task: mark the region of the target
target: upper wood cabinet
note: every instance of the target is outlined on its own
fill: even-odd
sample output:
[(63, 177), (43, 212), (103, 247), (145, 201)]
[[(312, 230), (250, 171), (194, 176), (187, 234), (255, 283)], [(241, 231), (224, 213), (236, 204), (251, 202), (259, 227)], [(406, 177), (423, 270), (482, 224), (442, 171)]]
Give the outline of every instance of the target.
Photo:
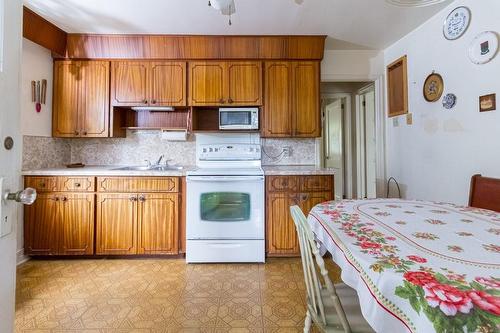
[(257, 106), (262, 104), (262, 67), (260, 62), (216, 61), (198, 61), (189, 63), (189, 104), (193, 106)]
[(156, 62), (144, 61), (118, 61), (112, 62), (111, 79), (111, 102), (112, 106), (186, 106), (186, 62), (180, 62), (158, 61)]
[(265, 98), (263, 115), (261, 123), (262, 127), (261, 133), (263, 137), (321, 137), (320, 107), (320, 69), (319, 62), (266, 62), (265, 67), (265, 77), (264, 81), (265, 89)]
[(101, 61), (55, 61), (54, 66), (53, 137), (109, 137), (109, 62)]

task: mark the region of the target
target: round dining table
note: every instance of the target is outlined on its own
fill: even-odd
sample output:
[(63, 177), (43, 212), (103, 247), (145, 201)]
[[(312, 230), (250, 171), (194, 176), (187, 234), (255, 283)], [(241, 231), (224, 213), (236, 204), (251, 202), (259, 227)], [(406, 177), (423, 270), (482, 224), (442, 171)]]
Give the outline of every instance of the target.
[(342, 269), (341, 280), (357, 291), (363, 315), (375, 331), (396, 333), (401, 332), (500, 332), (500, 213), (486, 210), (440, 202), (417, 201), (393, 199), (375, 199), (371, 200), (348, 200), (327, 202), (315, 206), (308, 215), (308, 221), (322, 250), (330, 253), (334, 261)]

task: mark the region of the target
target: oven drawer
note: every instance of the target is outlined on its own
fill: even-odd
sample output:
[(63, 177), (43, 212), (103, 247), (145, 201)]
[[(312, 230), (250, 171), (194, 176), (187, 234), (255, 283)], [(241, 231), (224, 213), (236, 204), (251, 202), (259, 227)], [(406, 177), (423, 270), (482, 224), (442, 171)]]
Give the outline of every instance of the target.
[(261, 263), (265, 262), (265, 247), (264, 240), (187, 240), (186, 257), (186, 263), (217, 262), (256, 262)]
[(179, 177), (99, 177), (97, 180), (97, 188), (98, 192), (112, 192), (116, 193), (125, 192), (125, 193), (132, 192), (179, 192)]

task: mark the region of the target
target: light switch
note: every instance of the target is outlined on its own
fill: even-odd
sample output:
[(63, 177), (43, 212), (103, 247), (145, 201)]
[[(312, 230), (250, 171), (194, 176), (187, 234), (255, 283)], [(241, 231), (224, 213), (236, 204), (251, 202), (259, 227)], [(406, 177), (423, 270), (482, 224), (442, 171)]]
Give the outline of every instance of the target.
[(393, 127), (398, 127), (399, 125), (399, 119), (398, 117), (394, 117), (393, 120)]
[(412, 125), (413, 123), (413, 118), (412, 113), (408, 113), (406, 116), (406, 121), (407, 125)]

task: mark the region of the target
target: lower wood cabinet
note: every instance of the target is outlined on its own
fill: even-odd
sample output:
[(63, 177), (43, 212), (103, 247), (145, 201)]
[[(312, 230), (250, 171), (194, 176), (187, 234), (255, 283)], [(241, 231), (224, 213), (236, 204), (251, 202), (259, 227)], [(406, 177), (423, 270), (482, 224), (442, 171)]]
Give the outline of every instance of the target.
[(150, 255), (170, 255), (179, 253), (179, 246), (180, 218), (181, 191), (179, 185), (180, 181), (178, 177), (95, 177), (26, 177), (25, 182), (27, 186), (35, 187), (39, 193), (34, 204), (25, 208), (25, 254), (30, 255), (133, 255), (137, 254)]
[(161, 254), (178, 254), (178, 213), (179, 201), (178, 194), (162, 193), (139, 194), (135, 193), (111, 194), (97, 194), (97, 223), (96, 254), (100, 255)]
[(334, 197), (333, 176), (270, 176), (266, 178), (266, 251), (269, 256), (300, 256), (300, 250), (295, 226), (290, 213), (290, 206), (297, 205), (301, 208), (306, 215), (315, 205), (326, 201), (333, 200)]
[(93, 254), (94, 234), (94, 193), (66, 193), (56, 192), (54, 193), (40, 193), (37, 198), (34, 204), (25, 208), (25, 254), (30, 255), (82, 255)]

